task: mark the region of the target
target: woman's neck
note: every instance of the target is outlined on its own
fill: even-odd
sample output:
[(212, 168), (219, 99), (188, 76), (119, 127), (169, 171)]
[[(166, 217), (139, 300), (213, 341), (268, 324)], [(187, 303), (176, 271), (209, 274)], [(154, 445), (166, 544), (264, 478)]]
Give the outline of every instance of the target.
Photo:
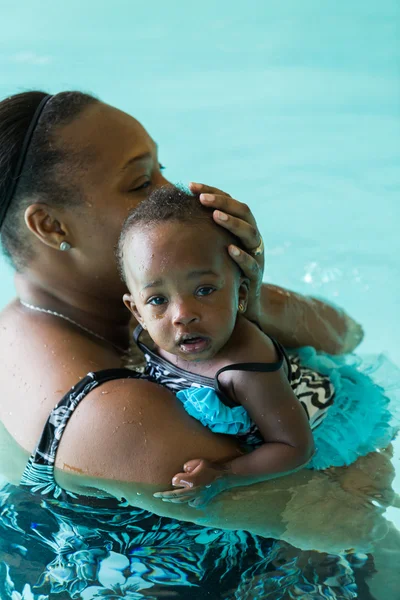
[(102, 296), (72, 289), (53, 286), (48, 287), (28, 274), (15, 274), (15, 284), (18, 297), (23, 302), (47, 310), (59, 313), (108, 341), (113, 345), (123, 348), (129, 348), (131, 315), (124, 306), (120, 296), (113, 298), (108, 295), (105, 300)]

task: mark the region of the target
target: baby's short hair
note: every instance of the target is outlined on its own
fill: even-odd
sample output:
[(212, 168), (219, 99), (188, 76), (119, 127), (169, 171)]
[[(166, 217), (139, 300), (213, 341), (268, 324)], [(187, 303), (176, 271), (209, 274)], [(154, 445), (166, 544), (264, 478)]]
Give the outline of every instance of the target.
[[(128, 234), (134, 228), (140, 225), (154, 225), (158, 223), (163, 223), (167, 221), (177, 221), (187, 223), (202, 220), (213, 224), (212, 214), (214, 209), (203, 206), (199, 200), (199, 196), (193, 194), (181, 187), (171, 185), (167, 185), (155, 189), (148, 197), (139, 204), (139, 206), (132, 210), (124, 222), (117, 246), (116, 253), (120, 275), (126, 283), (126, 279), (123, 264), (123, 251)], [(239, 240), (233, 235), (229, 234), (232, 238), (232, 243), (240, 245)], [(221, 233), (225, 230), (221, 229)]]

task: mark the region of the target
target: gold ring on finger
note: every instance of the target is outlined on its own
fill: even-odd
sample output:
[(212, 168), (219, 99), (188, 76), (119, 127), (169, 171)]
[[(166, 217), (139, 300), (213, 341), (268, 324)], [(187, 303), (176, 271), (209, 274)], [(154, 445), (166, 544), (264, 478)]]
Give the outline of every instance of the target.
[(262, 237), (260, 235), (260, 242), (258, 246), (255, 249), (251, 250), (250, 251), (251, 254), (256, 257), (264, 253), (264, 245)]

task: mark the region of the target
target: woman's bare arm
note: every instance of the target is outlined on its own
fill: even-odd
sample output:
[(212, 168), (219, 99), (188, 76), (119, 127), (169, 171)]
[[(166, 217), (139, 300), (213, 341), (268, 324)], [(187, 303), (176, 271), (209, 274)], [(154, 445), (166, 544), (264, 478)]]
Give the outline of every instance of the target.
[(157, 384), (142, 379), (119, 379), (105, 384), (93, 390), (75, 410), (64, 432), (56, 458), (56, 467), (91, 477), (148, 484), (170, 484), (172, 474), (179, 470), (183, 462), (198, 454), (210, 460), (227, 460), (241, 454), (234, 440), (214, 434), (188, 415), (170, 391)]
[(287, 347), (313, 346), (316, 350), (321, 350), (331, 354), (339, 354), (353, 351), (362, 341), (364, 333), (360, 324), (350, 317), (344, 311), (312, 297), (304, 296), (270, 284), (263, 284), (261, 291), (261, 307), (259, 319), (259, 324), (264, 331), (274, 337)]

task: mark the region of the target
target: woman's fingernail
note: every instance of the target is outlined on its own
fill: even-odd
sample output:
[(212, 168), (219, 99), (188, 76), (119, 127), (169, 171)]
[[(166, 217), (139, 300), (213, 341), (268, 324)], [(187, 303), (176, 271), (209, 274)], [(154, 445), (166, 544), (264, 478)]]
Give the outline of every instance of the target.
[(226, 221), (228, 220), (228, 216), (227, 214), (220, 211), (217, 211), (217, 215), (216, 215), (218, 219), (222, 221)]
[(240, 256), (240, 250), (235, 246), (231, 246), (233, 245), (229, 246), (229, 251), (231, 255), (236, 257)]
[(172, 485), (179, 485), (179, 483), (180, 483), (178, 478), (176, 477), (175, 476), (172, 480)]
[(200, 193), (200, 199), (207, 202), (213, 202), (214, 200), (214, 196), (211, 194), (202, 193), (201, 195)]

